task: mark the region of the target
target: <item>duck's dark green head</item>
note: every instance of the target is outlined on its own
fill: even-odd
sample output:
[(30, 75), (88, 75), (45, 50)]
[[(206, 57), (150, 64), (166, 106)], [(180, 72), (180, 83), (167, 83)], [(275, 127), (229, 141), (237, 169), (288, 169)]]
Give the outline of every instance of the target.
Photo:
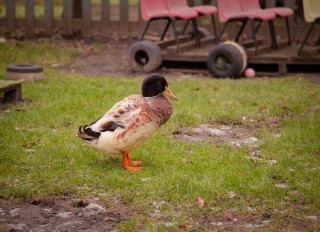
[(168, 84), (165, 78), (162, 76), (158, 74), (153, 74), (145, 78), (142, 84), (142, 96), (145, 97), (152, 97), (163, 94), (164, 95), (174, 100), (177, 100), (177, 98), (171, 91), (168, 86)]

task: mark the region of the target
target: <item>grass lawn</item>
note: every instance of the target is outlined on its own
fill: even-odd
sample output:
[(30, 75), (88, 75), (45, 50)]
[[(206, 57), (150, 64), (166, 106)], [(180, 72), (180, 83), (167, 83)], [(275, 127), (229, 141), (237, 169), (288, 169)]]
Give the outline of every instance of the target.
[[(15, 200), (42, 200), (52, 196), (70, 195), (75, 196), (98, 196), (105, 200), (106, 207), (111, 206), (114, 196), (132, 209), (130, 218), (117, 226), (120, 231), (134, 231), (140, 224), (149, 231), (219, 229), (223, 228), (234, 219), (233, 223), (242, 224), (244, 231), (246, 221), (251, 223), (254, 218), (264, 218), (265, 224), (260, 224), (259, 231), (294, 230), (316, 231), (320, 229), (320, 177), (320, 86), (297, 77), (245, 80), (224, 80), (210, 79), (192, 80), (168, 79), (170, 87), (180, 100), (174, 103), (174, 112), (169, 121), (156, 132), (154, 136), (132, 153), (133, 159), (143, 160), (144, 171), (133, 173), (121, 169), (121, 156), (106, 155), (86, 146), (75, 134), (79, 126), (90, 123), (121, 99), (130, 94), (139, 92), (142, 78), (126, 79), (100, 78), (50, 69), (49, 64), (67, 62), (75, 52), (73, 48), (59, 49), (44, 39), (35, 45), (31, 42), (10, 42), (0, 45), (0, 78), (4, 79), (6, 65), (13, 62), (34, 61), (45, 66), (45, 81), (23, 83), (23, 94), (25, 101), (16, 105), (0, 105), (0, 198)], [(212, 144), (206, 141), (198, 142), (187, 142), (178, 140), (173, 133), (187, 127), (190, 131), (201, 124), (236, 126), (249, 130), (251, 135), (260, 139), (254, 146), (234, 146), (227, 143)], [(276, 121), (276, 126), (270, 126), (271, 121)], [(252, 154), (258, 154), (255, 160)]]

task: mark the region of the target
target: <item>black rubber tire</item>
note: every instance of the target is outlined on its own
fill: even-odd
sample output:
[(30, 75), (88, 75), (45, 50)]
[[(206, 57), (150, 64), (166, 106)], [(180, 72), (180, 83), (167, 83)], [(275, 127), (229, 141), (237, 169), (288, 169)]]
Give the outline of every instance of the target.
[(214, 47), (209, 53), (207, 59), (207, 67), (210, 73), (214, 77), (229, 77), (233, 78), (238, 77), (242, 73), (244, 69), (243, 67), (246, 66), (247, 59), (246, 54), (242, 52), (239, 48), (239, 46), (234, 46), (232, 43), (229, 42), (225, 43), (221, 43)]
[(160, 47), (156, 44), (150, 41), (144, 40), (133, 43), (129, 48), (128, 51), (129, 64), (132, 70), (135, 71), (140, 71), (141, 69), (145, 72), (150, 72), (154, 71), (159, 68), (162, 63), (162, 56)]
[(19, 73), (38, 73), (43, 72), (43, 68), (40, 66), (36, 64), (11, 64), (13, 65), (8, 65), (6, 69), (8, 72)]
[[(198, 28), (200, 38), (210, 37), (211, 36), (210, 32), (206, 29), (201, 27)], [(186, 31), (185, 34), (186, 35), (191, 35), (193, 39), (194, 35), (194, 33), (193, 29), (190, 29)]]

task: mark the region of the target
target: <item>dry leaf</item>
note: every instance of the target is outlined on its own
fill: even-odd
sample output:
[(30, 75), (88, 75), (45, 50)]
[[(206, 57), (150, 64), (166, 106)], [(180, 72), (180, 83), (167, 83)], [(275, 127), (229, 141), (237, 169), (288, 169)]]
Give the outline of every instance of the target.
[(231, 199), (235, 198), (236, 194), (235, 192), (231, 191), (229, 193), (229, 199)]
[(200, 197), (199, 196), (197, 200), (198, 206), (201, 210), (204, 206), (204, 199)]
[(224, 215), (228, 220), (233, 221), (234, 221), (234, 218), (232, 212), (228, 210), (227, 209), (224, 213)]
[(279, 183), (274, 185), (276, 186), (274, 187), (283, 188), (287, 188), (288, 186), (288, 184), (284, 183)]
[(114, 218), (110, 217), (109, 218), (108, 216), (104, 218), (104, 221), (108, 222), (106, 221), (110, 221), (114, 222), (116, 220)]

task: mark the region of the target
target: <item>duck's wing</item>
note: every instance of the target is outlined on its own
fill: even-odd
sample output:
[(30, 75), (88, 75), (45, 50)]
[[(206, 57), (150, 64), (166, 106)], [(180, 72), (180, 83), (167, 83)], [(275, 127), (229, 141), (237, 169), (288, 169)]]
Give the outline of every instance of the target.
[(86, 140), (92, 140), (99, 137), (102, 132), (110, 131), (112, 132), (116, 130), (124, 129), (130, 126), (131, 123), (135, 121), (139, 114), (145, 103), (145, 99), (140, 95), (136, 94), (125, 98), (121, 101), (115, 104), (112, 108), (96, 121), (92, 123), (88, 126), (87, 125), (79, 128), (78, 136)]

